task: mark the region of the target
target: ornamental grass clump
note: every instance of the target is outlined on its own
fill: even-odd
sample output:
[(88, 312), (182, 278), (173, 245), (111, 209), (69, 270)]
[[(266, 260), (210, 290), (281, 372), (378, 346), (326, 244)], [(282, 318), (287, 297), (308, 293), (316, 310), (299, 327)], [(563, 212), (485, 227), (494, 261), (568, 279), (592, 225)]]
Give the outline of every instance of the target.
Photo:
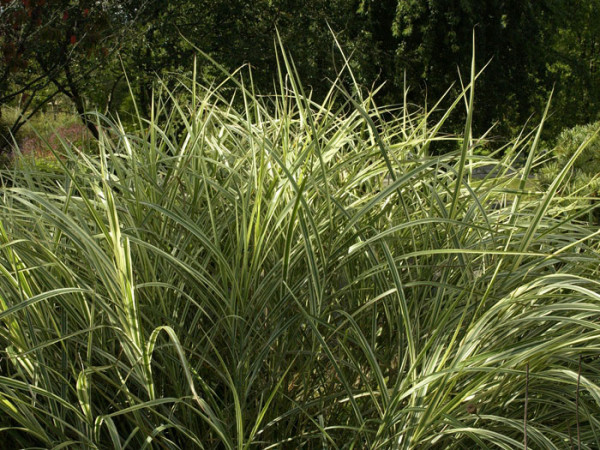
[[(423, 112), (377, 106), (372, 95), (347, 95), (339, 78), (321, 103), (306, 94), (284, 54), (277, 96), (259, 96), (241, 73), (229, 76), (222, 85), (205, 87), (183, 79), (178, 93), (157, 91), (149, 117), (128, 132), (117, 119), (96, 115), (100, 133), (97, 156), (67, 144), (56, 154), (60, 167), (51, 178), (27, 165), (2, 175), (11, 185), (3, 190), (0, 206), (0, 438), (16, 448), (284, 448), (525, 448), (600, 447), (600, 324), (598, 231), (588, 225), (586, 208), (563, 209), (554, 198), (582, 146), (543, 193), (531, 189), (528, 173), (538, 163), (539, 130), (504, 147), (501, 158), (474, 156), (471, 135), (474, 78), (436, 124)], [(469, 113), (463, 136), (441, 135), (444, 120), (466, 101)], [(434, 157), (428, 149), (450, 138), (458, 143), (461, 151)], [(485, 179), (470, 179), (474, 168), (492, 163), (498, 168)], [(512, 162), (525, 154), (525, 168), (514, 171)]]

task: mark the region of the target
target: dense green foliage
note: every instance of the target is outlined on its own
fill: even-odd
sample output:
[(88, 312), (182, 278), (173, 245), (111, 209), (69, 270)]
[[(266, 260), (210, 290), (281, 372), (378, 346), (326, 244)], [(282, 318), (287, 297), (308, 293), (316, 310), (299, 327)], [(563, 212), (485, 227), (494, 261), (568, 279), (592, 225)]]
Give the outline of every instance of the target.
[[(543, 188), (550, 186), (560, 172), (581, 146), (585, 145), (579, 156), (575, 161), (568, 172), (568, 176), (559, 192), (563, 198), (563, 203), (567, 208), (576, 201), (593, 207), (600, 198), (600, 140), (595, 136), (600, 127), (600, 123), (594, 123), (565, 130), (559, 135), (551, 152), (552, 157), (540, 168), (538, 178)], [(595, 223), (600, 223), (598, 212), (590, 210), (590, 219)]]
[(570, 0), (558, 18), (554, 32), (549, 34), (552, 58), (546, 61), (548, 77), (556, 84), (556, 116), (555, 120), (557, 128), (597, 121), (599, 117), (600, 103), (600, 91), (599, 87), (600, 77), (599, 67), (600, 61), (600, 2), (596, 1), (576, 0)]
[[(378, 97), (387, 104), (403, 102), (406, 82), (409, 87), (408, 100), (420, 105), (437, 101), (450, 84), (455, 83), (451, 99), (460, 93), (459, 72), (468, 73), (472, 51), (472, 33), (475, 29), (478, 68), (490, 63), (479, 83), (487, 95), (477, 101), (473, 127), (481, 133), (497, 122), (495, 135), (510, 136), (534, 113), (540, 113), (553, 87), (555, 101), (546, 128), (554, 136), (564, 127), (597, 120), (600, 97), (598, 25), (600, 21), (600, 0), (562, 0), (492, 1), (392, 0), (309, 0), (302, 2), (284, 0), (230, 1), (200, 0), (96, 1), (86, 0), (2, 0), (0, 7), (0, 105), (18, 106), (25, 115), (11, 125), (14, 133), (29, 115), (42, 109), (47, 102), (66, 97), (80, 115), (87, 109), (133, 114), (125, 73), (137, 97), (137, 106), (146, 117), (156, 73), (167, 83), (171, 75), (188, 73), (196, 48), (216, 59), (231, 71), (247, 63), (253, 67), (254, 83), (262, 92), (272, 92), (277, 62), (273, 50), (277, 29), (284, 44), (299, 62), (297, 70), (315, 99), (323, 99), (327, 92), (326, 78), (333, 79), (345, 63), (334, 51), (334, 35), (351, 56), (351, 63), (357, 82), (367, 87), (384, 83)], [(210, 83), (217, 76), (209, 63), (198, 70), (203, 81)], [(452, 132), (461, 124), (459, 117), (448, 125)], [(86, 122), (94, 134), (93, 124)]]
[[(99, 149), (92, 154), (65, 143), (52, 168), (23, 164), (2, 175), (7, 183), (0, 201), (0, 438), (16, 447), (157, 448), (439, 448), (525, 448), (595, 448), (600, 446), (599, 242), (597, 229), (587, 225), (584, 206), (565, 210), (555, 197), (584, 146), (570, 157), (545, 192), (531, 190), (529, 172), (538, 163), (539, 134), (510, 144), (499, 161), (473, 156), (469, 120), (464, 135), (452, 138), (438, 134), (443, 124), (405, 107), (394, 110), (378, 107), (370, 94), (333, 99), (338, 86), (319, 104), (308, 98), (286, 59), (275, 96), (258, 96), (245, 74), (209, 88), (185, 80), (177, 92), (155, 94), (148, 121), (140, 115), (137, 130), (127, 132), (120, 123), (98, 114)], [(432, 142), (455, 138), (461, 152), (429, 157)], [(495, 177), (471, 179), (473, 168), (495, 164)], [(510, 169), (521, 153), (529, 157), (523, 170)], [(473, 89), (463, 92), (472, 118)], [(232, 89), (242, 101), (233, 103)]]
[(398, 65), (407, 68), (409, 86), (424, 86), (433, 98), (438, 98), (458, 77), (457, 69), (465, 73), (468, 69), (472, 51), (471, 36), (475, 29), (478, 67), (482, 67), (489, 62), (489, 69), (478, 84), (487, 95), (477, 103), (477, 120), (483, 128), (489, 127), (495, 120), (500, 120), (501, 127), (523, 123), (531, 113), (543, 106), (544, 91), (548, 88), (544, 75), (545, 65), (550, 59), (545, 52), (549, 46), (544, 41), (544, 29), (553, 18), (548, 9), (548, 1), (514, 1), (483, 1), (471, 0), (455, 2), (441, 0), (427, 1), (412, 0), (398, 2), (394, 31), (400, 40)]

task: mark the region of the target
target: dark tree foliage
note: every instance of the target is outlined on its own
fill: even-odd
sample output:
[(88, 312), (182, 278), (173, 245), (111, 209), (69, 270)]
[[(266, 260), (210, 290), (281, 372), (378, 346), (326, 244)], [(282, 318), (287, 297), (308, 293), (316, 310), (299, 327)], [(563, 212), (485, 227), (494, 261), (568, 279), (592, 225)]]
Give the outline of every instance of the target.
[[(337, 34), (342, 42), (349, 46), (357, 46), (360, 40), (369, 40), (361, 32), (358, 22), (363, 20), (357, 2), (350, 0), (309, 0), (305, 1), (279, 0), (230, 0), (225, 2), (210, 0), (174, 0), (167, 2), (153, 0), (146, 6), (141, 24), (141, 36), (136, 46), (130, 47), (130, 62), (139, 76), (147, 78), (155, 74), (180, 73), (191, 68), (190, 60), (197, 53), (196, 48), (211, 56), (229, 70), (234, 70), (245, 64), (249, 64), (253, 70), (254, 81), (261, 90), (271, 91), (277, 69), (276, 51), (278, 44), (277, 31), (285, 49), (291, 53), (297, 64), (297, 71), (306, 85), (317, 91), (327, 89), (323, 80), (336, 75), (336, 65), (341, 66), (329, 27)], [(200, 57), (199, 64), (203, 65), (202, 74), (209, 79), (219, 72)], [(391, 33), (391, 21), (387, 27)], [(146, 81), (144, 89), (151, 85)]]
[(535, 109), (540, 107), (540, 97), (544, 97), (549, 87), (544, 81), (547, 61), (545, 31), (548, 20), (554, 13), (552, 0), (492, 0), (483, 2), (474, 0), (447, 1), (437, 0), (424, 1), (416, 0), (403, 0), (398, 2), (393, 33), (400, 39), (397, 51), (397, 75), (406, 70), (409, 84), (436, 100), (451, 84), (457, 81), (459, 69), (464, 81), (468, 80), (470, 62), (472, 55), (472, 34), (475, 29), (477, 67), (481, 68), (489, 62), (489, 66), (477, 83), (476, 90), (486, 93), (477, 96), (476, 123), (485, 128), (495, 121), (505, 124), (522, 123)]
[(25, 121), (60, 94), (72, 102), (73, 106), (93, 135), (98, 135), (95, 127), (85, 114), (90, 100), (99, 95), (107, 99), (111, 90), (106, 88), (114, 79), (114, 73), (108, 65), (114, 58), (114, 54), (130, 37), (131, 27), (141, 6), (135, 1), (106, 0), (101, 2), (92, 0), (3, 0), (1, 10), (0, 37), (0, 104), (17, 103), (22, 113), (12, 127), (12, 132), (16, 132)]
[[(226, 0), (0, 0), (0, 105), (18, 106), (23, 114), (12, 127), (15, 132), (27, 118), (58, 97), (67, 98), (93, 133), (94, 125), (85, 118), (84, 111), (97, 108), (104, 111), (125, 112), (133, 105), (125, 100), (131, 87), (143, 115), (158, 75), (169, 84), (169, 76), (189, 75), (198, 48), (231, 71), (245, 64), (252, 67), (254, 85), (265, 94), (273, 90), (277, 68), (277, 30), (285, 49), (291, 54), (304, 86), (316, 97), (323, 96), (330, 85), (325, 80), (336, 76), (344, 62), (335, 46), (331, 30), (350, 59), (354, 76), (366, 89), (384, 84), (378, 95), (380, 102), (400, 103), (403, 99), (405, 77), (410, 90), (409, 100), (417, 104), (433, 103), (454, 83), (453, 97), (460, 91), (459, 70), (465, 83), (469, 76), (473, 30), (476, 37), (477, 68), (490, 64), (476, 83), (475, 131), (480, 133), (496, 122), (496, 135), (509, 136), (533, 114), (541, 110), (554, 86), (554, 108), (548, 127), (555, 135), (562, 127), (597, 120), (600, 103), (599, 55), (600, 0), (448, 0)], [(206, 59), (198, 58), (200, 81), (210, 82), (222, 75)], [(459, 129), (462, 118), (457, 116), (452, 124)]]
[(548, 80), (556, 85), (555, 117), (554, 121), (558, 132), (562, 128), (595, 121), (600, 118), (600, 0), (569, 0), (564, 2), (565, 6), (562, 13), (557, 12), (558, 22), (553, 30), (549, 30), (547, 46), (551, 48), (547, 55)]

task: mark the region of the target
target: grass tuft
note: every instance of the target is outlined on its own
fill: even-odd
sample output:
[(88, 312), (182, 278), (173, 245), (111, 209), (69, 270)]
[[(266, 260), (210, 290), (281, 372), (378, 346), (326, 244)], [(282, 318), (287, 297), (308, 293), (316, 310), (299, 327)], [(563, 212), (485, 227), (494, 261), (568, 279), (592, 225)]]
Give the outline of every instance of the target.
[[(245, 72), (230, 75), (221, 85), (205, 87), (184, 79), (178, 92), (156, 92), (148, 121), (140, 117), (138, 130), (126, 130), (118, 119), (97, 115), (100, 134), (97, 155), (69, 143), (49, 149), (56, 154), (51, 174), (26, 163), (2, 175), (11, 185), (2, 191), (0, 209), (0, 435), (18, 447), (79, 446), (89, 448), (283, 448), (294, 445), (309, 448), (564, 448), (571, 442), (573, 429), (582, 448), (600, 448), (600, 324), (598, 233), (586, 221), (588, 206), (565, 208), (554, 196), (576, 154), (547, 191), (537, 190), (527, 171), (543, 157), (532, 153), (524, 170), (513, 168), (515, 159), (536, 149), (538, 136), (521, 137), (497, 159), (473, 154), (471, 130), (474, 76), (452, 108), (468, 97), (469, 117), (464, 136), (447, 137), (425, 114), (378, 106), (371, 94), (346, 95), (339, 78), (322, 104), (305, 95), (291, 62), (283, 54), (277, 96), (258, 96)], [(445, 139), (463, 142), (458, 152), (431, 157), (429, 146)], [(486, 178), (471, 177), (479, 166), (496, 167)]]

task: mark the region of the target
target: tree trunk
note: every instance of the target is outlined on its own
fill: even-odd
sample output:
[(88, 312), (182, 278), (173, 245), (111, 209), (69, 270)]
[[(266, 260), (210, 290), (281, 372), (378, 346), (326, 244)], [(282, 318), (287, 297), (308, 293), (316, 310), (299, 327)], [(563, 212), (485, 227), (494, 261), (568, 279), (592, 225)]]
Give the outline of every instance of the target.
[(74, 104), (77, 112), (82, 122), (88, 129), (96, 140), (99, 138), (99, 133), (97, 128), (95, 124), (87, 117), (85, 109), (83, 100), (75, 83), (74, 82), (68, 65), (65, 65), (65, 72), (66, 78), (69, 88), (70, 93), (64, 92), (71, 100)]

